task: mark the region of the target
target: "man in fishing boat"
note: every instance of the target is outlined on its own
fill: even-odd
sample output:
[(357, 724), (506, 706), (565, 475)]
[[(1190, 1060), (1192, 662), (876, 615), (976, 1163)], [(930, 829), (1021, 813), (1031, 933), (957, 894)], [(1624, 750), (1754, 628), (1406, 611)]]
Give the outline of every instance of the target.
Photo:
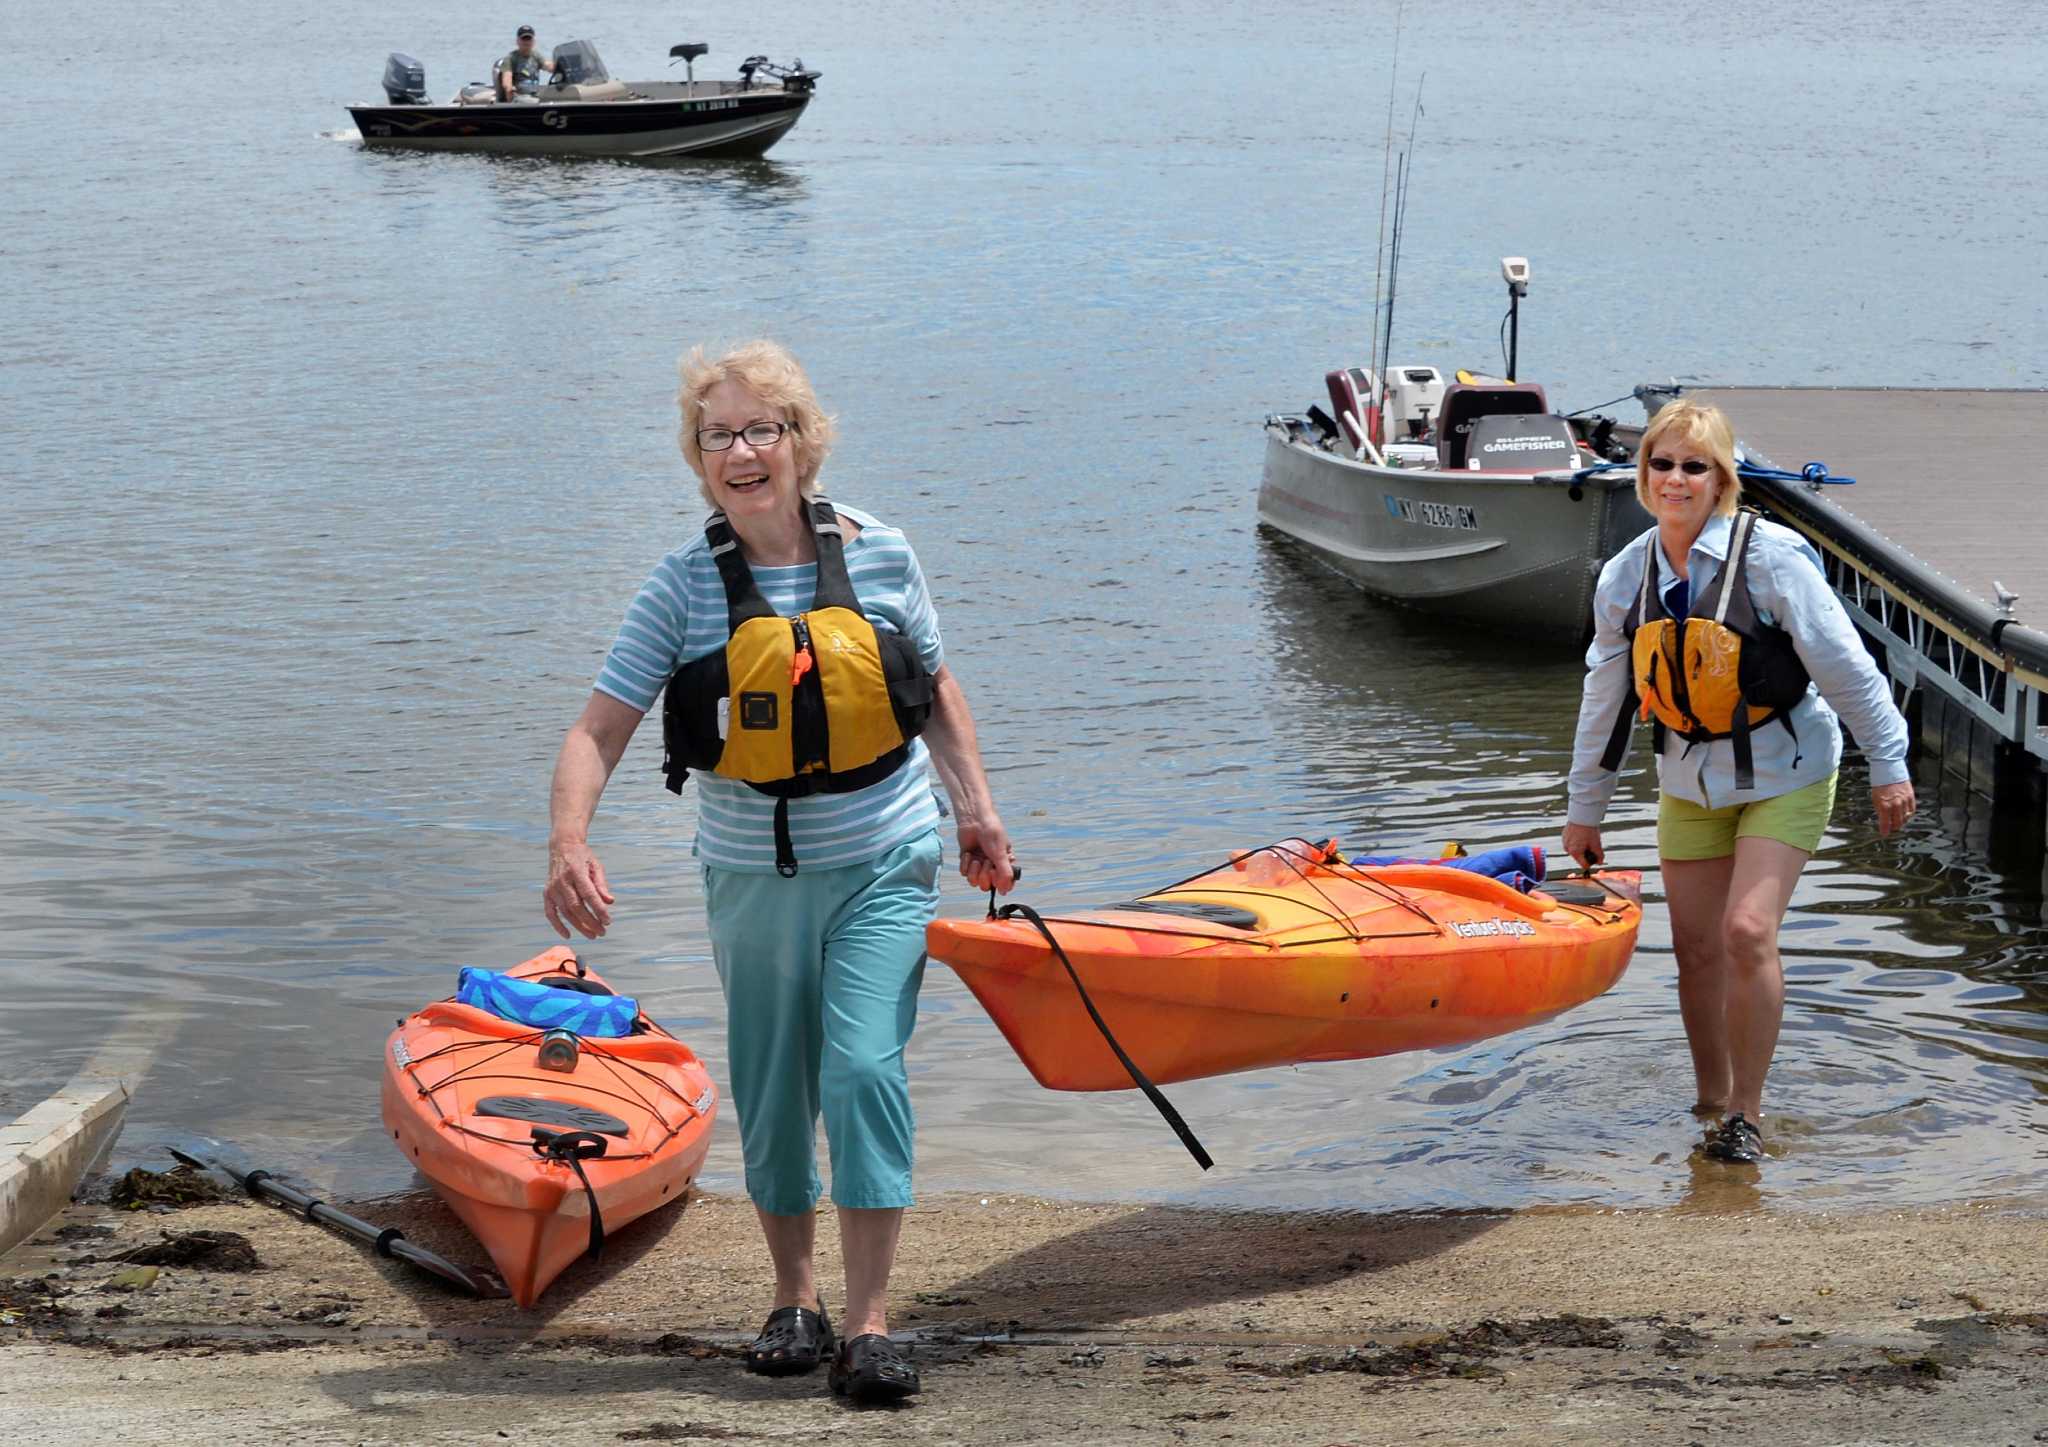
[(1658, 524), (1615, 554), (1600, 574), (1569, 788), (1566, 852), (1589, 866), (1604, 859), (1601, 827), (1637, 718), (1652, 720), (1660, 791), (1657, 838), (1677, 964), (1679, 1005), (1697, 1079), (1695, 1113), (1717, 1122), (1701, 1148), (1710, 1160), (1753, 1165), (1764, 1159), (1762, 1092), (1780, 1035), (1785, 997), (1777, 935), (1799, 875), (1821, 842), (1833, 811), (1845, 721), (1864, 750), (1878, 833), (1888, 837), (1915, 813), (1906, 726), (1879, 671), (1825, 577), (1816, 551), (1798, 533), (1742, 509), (1732, 429), (1718, 408), (1681, 400), (1663, 408), (1645, 432), (1638, 454), (1637, 496)]
[(499, 101), (511, 101), (518, 95), (534, 96), (538, 94), (541, 72), (553, 73), (557, 68), (553, 61), (536, 52), (534, 27), (522, 24), (517, 30), (515, 48), (497, 62), (494, 68), (495, 84)]

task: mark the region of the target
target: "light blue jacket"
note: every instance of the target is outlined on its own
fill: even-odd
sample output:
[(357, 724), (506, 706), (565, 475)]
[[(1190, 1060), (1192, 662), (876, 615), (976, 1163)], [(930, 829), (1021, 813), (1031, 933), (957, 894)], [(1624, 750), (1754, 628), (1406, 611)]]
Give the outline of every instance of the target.
[[(1660, 786), (1666, 793), (1711, 809), (1774, 797), (1823, 780), (1838, 768), (1843, 746), (1837, 714), (1848, 723), (1868, 759), (1872, 787), (1908, 779), (1908, 728), (1891, 700), (1890, 689), (1825, 578), (1817, 552), (1799, 534), (1779, 524), (1759, 519), (1754, 528), (1747, 580), (1760, 620), (1785, 629), (1814, 682), (1790, 716), (1798, 742), (1775, 720), (1751, 732), (1756, 788), (1739, 793), (1735, 789), (1732, 745), (1728, 739), (1693, 745), (1671, 733), (1657, 762)], [(1601, 572), (1594, 602), (1595, 637), (1590, 647), (1569, 783), (1568, 822), (1592, 826), (1600, 824), (1619, 780), (1599, 766), (1618, 711), (1630, 692), (1632, 661), (1623, 623), (1638, 595), (1650, 548), (1658, 550), (1658, 582), (1668, 587), (1675, 574), (1653, 528), (1618, 551)], [(1701, 597), (1726, 560), (1733, 519), (1715, 515), (1694, 542), (1687, 561), (1691, 596)]]

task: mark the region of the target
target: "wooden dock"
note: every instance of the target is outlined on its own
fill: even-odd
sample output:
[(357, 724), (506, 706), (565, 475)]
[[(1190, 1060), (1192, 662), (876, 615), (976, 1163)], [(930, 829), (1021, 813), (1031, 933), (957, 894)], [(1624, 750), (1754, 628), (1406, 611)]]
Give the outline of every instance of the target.
[(1854, 486), (1755, 481), (1745, 486), (1750, 501), (1806, 535), (1821, 553), (1830, 581), (1891, 679), (1921, 746), (1972, 791), (1989, 799), (2007, 825), (2018, 823), (2037, 850), (2048, 846), (2048, 527), (2048, 390), (2010, 390), (1690, 386), (1638, 389), (1647, 410), (1678, 393), (1722, 407), (1747, 451), (1787, 472), (1819, 460), (1832, 475), (1855, 477)]

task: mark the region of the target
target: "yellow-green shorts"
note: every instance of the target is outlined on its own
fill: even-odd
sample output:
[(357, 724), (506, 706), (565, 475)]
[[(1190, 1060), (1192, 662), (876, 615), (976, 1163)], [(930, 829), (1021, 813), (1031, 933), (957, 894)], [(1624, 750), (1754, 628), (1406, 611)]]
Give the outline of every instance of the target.
[(1755, 836), (1773, 839), (1812, 855), (1823, 837), (1834, 806), (1838, 775), (1832, 773), (1825, 779), (1781, 795), (1711, 810), (1667, 793), (1661, 795), (1658, 819), (1658, 848), (1662, 858), (1683, 861), (1713, 859), (1733, 855), (1738, 838)]

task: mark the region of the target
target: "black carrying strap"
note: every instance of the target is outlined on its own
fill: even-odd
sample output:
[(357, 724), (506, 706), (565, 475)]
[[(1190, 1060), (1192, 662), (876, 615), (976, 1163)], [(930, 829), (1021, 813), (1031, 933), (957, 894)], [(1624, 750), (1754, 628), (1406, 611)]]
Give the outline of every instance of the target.
[(799, 871), (789, 824), (789, 796), (777, 797), (773, 812), (773, 833), (776, 856), (775, 863), (777, 873), (784, 878), (794, 877)]
[(1730, 734), (1733, 752), (1734, 786), (1738, 792), (1754, 790), (1755, 780), (1749, 707), (1739, 694), (1731, 723)]
[(1023, 918), (1043, 936), (1067, 971), (1091, 1020), (1135, 1084), (1146, 1096), (1202, 1169), (1206, 1171), (1213, 1166), (1213, 1159), (1195, 1136), (1179, 1113), (1132, 1059), (1117, 1040), (1092, 1000), (1064, 949), (1036, 911), (1027, 905), (1012, 902), (995, 913), (1001, 919)]
[(605, 1234), (598, 1200), (582, 1164), (583, 1160), (603, 1157), (609, 1145), (604, 1136), (590, 1131), (572, 1131), (558, 1132), (537, 1128), (532, 1131), (533, 1149), (537, 1155), (563, 1162), (570, 1166), (584, 1189), (588, 1204), (590, 1223), (588, 1253), (593, 1260), (601, 1257)]

